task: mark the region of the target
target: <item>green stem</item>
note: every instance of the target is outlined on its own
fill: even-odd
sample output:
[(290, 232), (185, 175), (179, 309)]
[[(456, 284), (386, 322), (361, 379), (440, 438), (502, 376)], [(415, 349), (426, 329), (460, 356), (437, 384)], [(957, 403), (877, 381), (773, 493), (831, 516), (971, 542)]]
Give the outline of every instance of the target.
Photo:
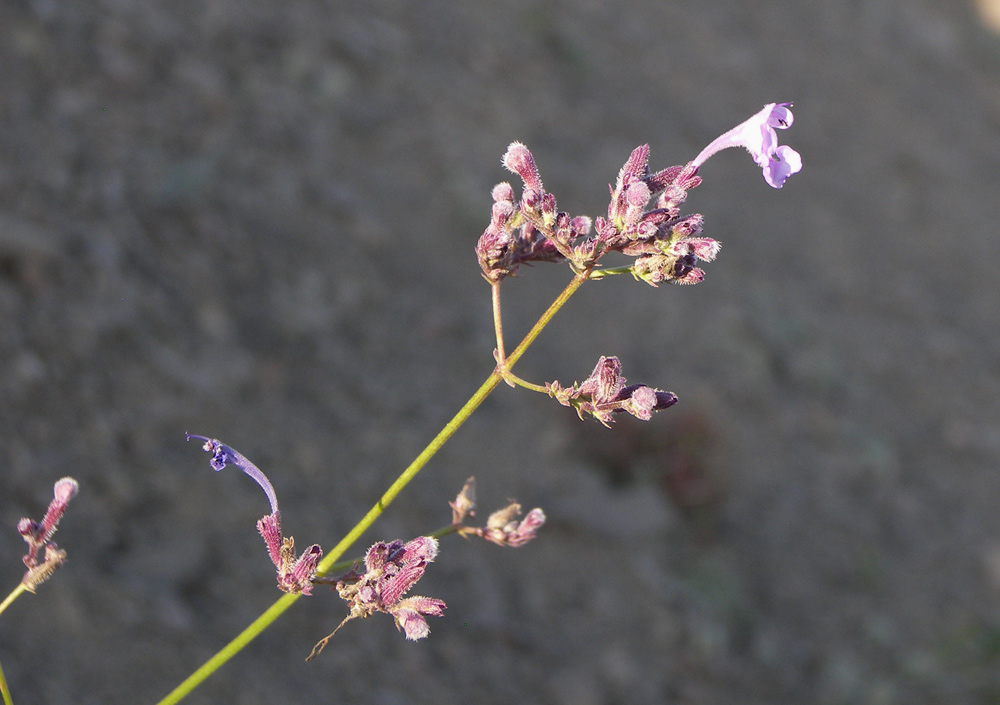
[(507, 370), (506, 369), (503, 373), (504, 380), (513, 386), (519, 386), (529, 390), (546, 394), (550, 393), (544, 385), (540, 385), (529, 382)]
[(588, 275), (589, 279), (595, 280), (614, 275), (633, 273), (633, 265), (619, 267), (599, 269), (592, 270)]
[(25, 592), (26, 588), (22, 582), (8, 595), (0, 605), (0, 614), (2, 614), (8, 607), (21, 593)]
[[(377, 502), (355, 526), (319, 563), (317, 573), (322, 575), (332, 570), (343, 553), (361, 537), (403, 489), (465, 422), (502, 380), (502, 374), (497, 367), (460, 410), (391, 485)], [(300, 594), (286, 594), (280, 598), (234, 639), (182, 682), (156, 705), (173, 705), (184, 698), (213, 673), (240, 651), (298, 600)], [(576, 275), (542, 315), (525, 337), (506, 359), (505, 366), (509, 369), (519, 360), (556, 313), (588, 278), (589, 270)]]
[(491, 282), (491, 294), (494, 323), (497, 345), (497, 361), (501, 366), (505, 364), (505, 349), (503, 335), (501, 314), (500, 291), (500, 281)]
[(12, 699), (9, 690), (2, 667), (0, 667), (0, 695), (2, 695), (4, 705), (13, 705)]

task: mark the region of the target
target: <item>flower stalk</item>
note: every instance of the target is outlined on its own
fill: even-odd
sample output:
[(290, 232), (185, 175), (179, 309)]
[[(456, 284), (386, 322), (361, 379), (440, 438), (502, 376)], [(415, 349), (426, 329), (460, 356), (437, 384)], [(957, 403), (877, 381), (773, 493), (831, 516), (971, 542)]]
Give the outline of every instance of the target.
[[(277, 501), (269, 482), (252, 463), (219, 442), (204, 438), (217, 470), (232, 461), (259, 482), (270, 499), (273, 513), (257, 524), (279, 573), (279, 587), (287, 592), (246, 629), (158, 704), (175, 704), (256, 637), (315, 583), (332, 583), (352, 608), (346, 620), (380, 611), (392, 614), (409, 639), (426, 635), (426, 616), (439, 616), (445, 605), (437, 599), (402, 597), (437, 552), (435, 537), (375, 544), (366, 555), (364, 574), (355, 569), (335, 581), (325, 576), (343, 565), (339, 559), (367, 530), (502, 381), (547, 394), (608, 426), (614, 413), (625, 412), (644, 420), (677, 402), (677, 395), (640, 384), (626, 386), (617, 357), (603, 355), (589, 378), (566, 388), (555, 382), (539, 385), (518, 378), (511, 370), (558, 311), (585, 281), (627, 272), (650, 285), (701, 283), (706, 273), (695, 264), (714, 260), (721, 244), (702, 235), (702, 215), (679, 215), (688, 191), (701, 183), (700, 168), (715, 152), (738, 145), (749, 150), (768, 184), (777, 189), (803, 166), (797, 151), (777, 143), (776, 130), (792, 126), (791, 103), (773, 103), (713, 141), (692, 162), (651, 173), (648, 168), (649, 145), (636, 147), (619, 173), (605, 217), (572, 216), (557, 210), (555, 196), (544, 189), (534, 158), (521, 142), (511, 143), (503, 159), (504, 166), (522, 178), (523, 190), (517, 201), (510, 183), (494, 186), (490, 222), (477, 243), (476, 252), (485, 279), (490, 283), (496, 342), (496, 367), (478, 389), (342, 540), (323, 557), (317, 545), (295, 560), (291, 540), (281, 538)], [(566, 261), (575, 275), (511, 353), (506, 355), (500, 305), (500, 284), (523, 264)], [(471, 480), (453, 504), (454, 524), (443, 531), (478, 536), (502, 545), (518, 546), (532, 539), (546, 518), (538, 508), (520, 520), (521, 505), (514, 503), (490, 516), (486, 526), (478, 529), (462, 526), (462, 520), (474, 512), (473, 487)], [(610, 251), (634, 258), (628, 267), (601, 269), (598, 261)], [(313, 656), (328, 642), (333, 633), (316, 645)]]

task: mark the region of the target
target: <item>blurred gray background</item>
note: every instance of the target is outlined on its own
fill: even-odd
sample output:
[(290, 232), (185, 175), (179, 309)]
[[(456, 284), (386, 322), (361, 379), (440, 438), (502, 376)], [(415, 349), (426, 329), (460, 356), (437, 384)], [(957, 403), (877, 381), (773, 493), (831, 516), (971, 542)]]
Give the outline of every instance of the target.
[[(471, 473), (478, 477), (482, 516), (513, 497), (550, 515), (541, 539), (517, 551), (451, 538), (416, 591), (449, 603), (426, 642), (407, 643), (383, 614), (347, 625), (316, 662), (302, 659), (345, 615), (345, 604), (324, 589), (296, 606), (190, 698), (191, 703), (862, 703), (993, 703), (1000, 699), (1000, 330), (999, 325), (1000, 41), (969, 2), (946, 0), (619, 2), (426, 2), (7, 0), (0, 5), (0, 520), (0, 591), (13, 589), (22, 573), (18, 518), (42, 515), (55, 479), (73, 474), (82, 486), (55, 539), (71, 559), (53, 580), (0, 616), (0, 657), (16, 703), (155, 703), (280, 596), (254, 522), (268, 510), (260, 490), (232, 468), (216, 475), (185, 430), (221, 438), (269, 472), (281, 502), (286, 533), (331, 548), (493, 368), (489, 295), (472, 250), (488, 219), (492, 184), (511, 178), (498, 161), (512, 139), (527, 143), (562, 210), (595, 216), (607, 210), (607, 187), (634, 146), (649, 142), (654, 169), (681, 163), (767, 102), (795, 100), (795, 126), (780, 137), (802, 153), (806, 167), (779, 192), (768, 188), (749, 157), (732, 149), (710, 160), (686, 206), (725, 247), (701, 286), (653, 288), (621, 278), (586, 285), (517, 367), (526, 379), (583, 380), (601, 354), (618, 354), (629, 379), (676, 391), (682, 402), (645, 425), (622, 423), (609, 431), (540, 395), (502, 386), (359, 544), (426, 533), (450, 521), (448, 502)], [(570, 277), (566, 267), (538, 266), (504, 285), (505, 324), (514, 343)]]

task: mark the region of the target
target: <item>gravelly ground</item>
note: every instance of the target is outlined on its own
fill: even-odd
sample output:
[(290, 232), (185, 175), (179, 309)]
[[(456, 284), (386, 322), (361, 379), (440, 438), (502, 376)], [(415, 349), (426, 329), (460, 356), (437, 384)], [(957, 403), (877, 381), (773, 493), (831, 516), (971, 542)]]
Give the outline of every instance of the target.
[[(654, 168), (682, 162), (768, 101), (795, 99), (796, 125), (782, 136), (803, 154), (807, 167), (780, 192), (767, 188), (753, 164), (734, 150), (711, 159), (688, 203), (725, 247), (701, 286), (656, 288), (616, 279), (585, 286), (518, 367), (530, 379), (583, 379), (601, 354), (618, 354), (629, 378), (677, 391), (682, 403), (649, 423), (606, 430), (537, 395), (501, 387), (365, 539), (416, 536), (448, 521), (447, 501), (474, 472), (484, 510), (515, 497), (550, 514), (542, 539), (516, 552), (452, 539), (419, 588), (450, 605), (425, 643), (405, 643), (386, 616), (348, 625), (317, 662), (302, 662), (314, 642), (342, 619), (343, 604), (322, 591), (295, 608), (190, 698), (189, 703), (990, 703), (1000, 698), (1000, 374), (998, 184), (1000, 169), (1000, 43), (959, 0), (631, 2), (363, 3), (246, 0), (65, 3), (17, 0), (0, 4), (0, 516), (0, 582), (13, 587), (21, 574), (17, 518), (41, 513), (53, 480), (70, 473), (83, 485), (57, 538), (71, 560), (55, 579), (0, 617), (0, 657), (17, 703), (137, 703), (157, 701), (278, 597), (254, 522), (267, 508), (255, 486), (232, 470), (215, 475), (185, 430), (222, 437), (267, 469), (278, 490), (287, 529), (304, 543), (334, 544), (491, 370), (489, 300), (471, 250), (488, 217), (490, 186), (506, 177), (498, 158), (514, 138), (529, 144), (562, 209), (595, 215), (606, 209), (606, 187), (634, 145), (650, 142)], [(508, 331), (523, 332), (568, 278), (567, 270), (540, 266), (504, 288)]]

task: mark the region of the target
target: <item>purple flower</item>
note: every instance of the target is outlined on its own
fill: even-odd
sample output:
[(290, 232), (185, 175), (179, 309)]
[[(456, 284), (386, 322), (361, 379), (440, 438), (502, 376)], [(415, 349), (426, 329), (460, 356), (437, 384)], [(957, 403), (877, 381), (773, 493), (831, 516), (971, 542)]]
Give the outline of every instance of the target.
[(192, 434), (186, 434), (186, 439), (196, 438), (204, 441), (203, 450), (212, 454), (210, 463), (214, 470), (219, 471), (229, 464), (235, 465), (259, 484), (268, 498), (272, 511), (257, 522), (257, 529), (265, 542), (269, 556), (277, 571), (278, 588), (287, 593), (310, 595), (322, 552), (318, 543), (308, 546), (299, 558), (295, 558), (293, 537), (283, 537), (277, 499), (272, 485), (264, 473), (253, 463), (239, 452), (217, 440)]
[(203, 436), (187, 433), (185, 439), (195, 438), (204, 441), (203, 450), (212, 454), (210, 463), (214, 470), (218, 472), (228, 464), (232, 464), (238, 467), (246, 474), (256, 481), (264, 491), (269, 501), (273, 515), (278, 512), (278, 503), (274, 489), (267, 477), (260, 469), (240, 453), (216, 439), (211, 439)]
[(581, 384), (563, 388), (557, 381), (546, 385), (551, 396), (564, 405), (575, 407), (581, 418), (588, 413), (609, 428), (615, 413), (626, 412), (642, 420), (650, 420), (653, 411), (665, 409), (675, 404), (679, 400), (675, 394), (651, 388), (645, 385), (625, 385), (626, 380), (621, 374), (621, 365), (617, 357), (602, 356), (591, 375)]
[(393, 615), (397, 627), (409, 640), (418, 640), (430, 634), (425, 616), (442, 616), (446, 605), (439, 599), (419, 596), (403, 597), (422, 576), (427, 566), (438, 554), (438, 541), (432, 537), (419, 537), (404, 544), (401, 540), (374, 543), (365, 555), (365, 573), (358, 573), (356, 568), (336, 582), (335, 588), (350, 607), (350, 613), (333, 632), (315, 645), (307, 660), (315, 658), (339, 629), (348, 621), (355, 618), (367, 618), (378, 611)]
[[(75, 497), (79, 489), (77, 481), (70, 477), (64, 477), (56, 482), (53, 489), (53, 497), (41, 522), (35, 521), (29, 518), (22, 518), (18, 523), (18, 532), (28, 545), (28, 554), (23, 557), (24, 564), (28, 569), (22, 579), (22, 583), (28, 591), (34, 592), (37, 587), (48, 579), (66, 560), (67, 554), (50, 541), (57, 529), (58, 525), (68, 506), (69, 501)], [(44, 556), (39, 563), (39, 552), (45, 548)]]
[(698, 168), (710, 157), (718, 151), (731, 147), (745, 147), (751, 154), (758, 165), (762, 168), (764, 177), (769, 185), (775, 188), (781, 188), (789, 176), (801, 170), (802, 166), (801, 156), (791, 147), (779, 145), (775, 129), (787, 129), (793, 123), (793, 116), (790, 108), (792, 103), (770, 103), (749, 119), (720, 136), (711, 143), (691, 162), (690, 166)]

